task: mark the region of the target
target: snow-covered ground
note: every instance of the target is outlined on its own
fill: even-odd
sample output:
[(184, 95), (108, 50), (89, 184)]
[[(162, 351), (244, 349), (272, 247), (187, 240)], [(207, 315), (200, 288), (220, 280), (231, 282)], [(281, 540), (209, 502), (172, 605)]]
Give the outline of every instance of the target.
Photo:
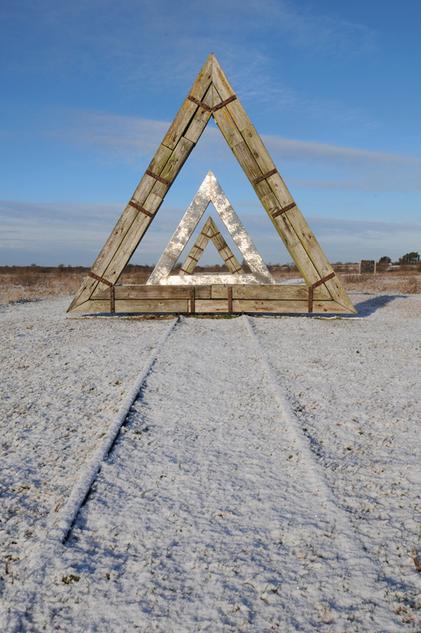
[[(419, 631), (421, 627), (421, 577), (412, 559), (420, 549), (419, 507), (421, 448), (421, 296), (381, 297), (354, 295), (361, 318), (326, 319), (301, 317), (167, 320), (157, 321), (65, 317), (66, 300), (57, 299), (0, 308), (1, 400), (0, 631), (21, 632), (60, 631), (225, 632), (314, 631), (339, 632)], [(104, 449), (111, 428), (118, 429), (118, 414), (123, 400), (143, 374), (147, 377), (113, 448), (104, 462), (63, 546), (50, 529), (75, 497), (71, 495), (85, 479), (94, 455)]]

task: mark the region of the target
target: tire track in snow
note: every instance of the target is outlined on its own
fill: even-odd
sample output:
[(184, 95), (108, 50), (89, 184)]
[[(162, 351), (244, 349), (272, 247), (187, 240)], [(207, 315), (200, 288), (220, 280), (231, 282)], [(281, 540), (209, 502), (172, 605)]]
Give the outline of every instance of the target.
[(117, 438), (134, 402), (138, 397), (156, 363), (163, 346), (179, 322), (179, 318), (176, 318), (165, 331), (146, 363), (133, 386), (123, 401), (113, 422), (97, 449), (86, 464), (73, 488), (67, 501), (60, 511), (54, 522), (51, 533), (55, 540), (65, 543), (79, 511), (82, 505), (87, 497), (99, 471), (102, 463), (112, 449)]
[[(300, 430), (288, 416), (277, 383), (272, 381), (257, 341), (245, 336), (241, 320), (202, 320), (188, 319), (164, 348), (150, 377), (145, 398), (135, 402), (121, 438), (101, 471), (89, 501), (83, 506), (64, 550), (37, 601), (36, 623), (65, 631), (216, 631), (267, 632), (275, 630), (330, 631), (397, 631), (396, 622), (381, 597), (376, 575), (328, 490)], [(62, 579), (76, 573), (79, 581), (63, 585)]]
[(328, 505), (331, 521), (335, 517), (342, 536), (344, 551), (348, 560), (349, 569), (356, 570), (360, 577), (361, 587), (364, 594), (374, 596), (373, 590), (376, 586), (379, 590), (380, 582), (379, 578), (380, 572), (375, 566), (371, 558), (365, 553), (366, 549), (362, 541), (358, 536), (347, 519), (346, 512), (342, 509), (327, 482), (323, 472), (316, 460), (306, 436), (295, 413), (291, 407), (278, 382), (262, 347), (249, 316), (243, 314), (241, 318), (248, 336), (259, 358), (260, 362), (278, 406), (292, 436), (299, 447), (310, 476), (325, 498)]
[[(176, 317), (165, 330), (149, 357), (132, 387), (124, 399), (107, 433), (101, 438), (101, 442), (82, 468), (65, 504), (57, 511), (52, 511), (47, 519), (46, 534), (44, 540), (40, 543), (30, 560), (25, 573), (26, 582), (30, 581), (41, 588), (45, 578), (47, 569), (53, 564), (54, 558), (58, 555), (60, 547), (67, 540), (80, 509), (88, 497), (92, 486), (101, 468), (102, 464), (112, 449), (117, 438), (134, 402), (138, 397), (151, 373), (166, 342), (180, 321), (180, 317)], [(15, 633), (22, 633), (26, 628), (22, 628), (22, 619), (25, 615), (26, 609), (34, 600), (36, 596), (33, 590), (28, 592), (24, 587), (14, 591), (13, 586), (7, 601), (12, 605), (13, 610), (9, 616), (8, 631)]]

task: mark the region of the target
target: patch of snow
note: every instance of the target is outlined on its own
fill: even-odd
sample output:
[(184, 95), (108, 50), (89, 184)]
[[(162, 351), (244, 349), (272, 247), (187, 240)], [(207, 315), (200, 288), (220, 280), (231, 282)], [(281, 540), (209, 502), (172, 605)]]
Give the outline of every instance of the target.
[[(421, 394), (420, 383), (421, 297), (367, 297), (360, 297), (360, 318), (327, 320), (299, 317), (220, 319), (184, 319), (164, 342), (111, 452), (106, 458), (65, 544), (60, 545), (39, 583), (32, 557), (55, 501), (69, 494), (78, 474), (110, 428), (119, 403), (169, 324), (160, 322), (63, 318), (64, 302), (52, 301), (16, 306), (0, 313), (3, 359), (24, 357), (27, 368), (4, 365), (4, 396), (12, 398), (1, 429), (9, 451), (4, 474), (18, 483), (1, 512), (7, 535), (5, 552), (18, 553), (8, 566), (6, 599), (10, 617), (3, 620), (4, 631), (192, 631), (348, 631), (419, 631), (421, 581), (410, 553), (419, 546), (419, 524), (415, 515), (419, 494)], [(30, 390), (40, 399), (22, 433), (15, 410)], [(24, 337), (17, 352), (10, 349), (12, 327)], [(94, 379), (99, 392), (81, 392), (81, 385)], [(120, 394), (111, 386), (113, 374), (121, 376)], [(30, 482), (30, 492), (20, 484), (20, 473)], [(58, 371), (66, 361), (73, 367), (67, 374)], [(63, 439), (66, 420), (74, 431)], [(252, 337), (242, 324), (246, 320), (252, 325)], [(34, 530), (26, 541), (25, 528)]]

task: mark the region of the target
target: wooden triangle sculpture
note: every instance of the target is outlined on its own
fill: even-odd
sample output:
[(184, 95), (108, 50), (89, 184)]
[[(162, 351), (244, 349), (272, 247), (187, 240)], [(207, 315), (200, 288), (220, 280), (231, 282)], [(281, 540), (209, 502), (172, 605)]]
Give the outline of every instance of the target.
[[(112, 232), (68, 309), (85, 313), (114, 312), (168, 312), (173, 313), (214, 312), (353, 313), (355, 309), (285, 184), (263, 143), (214, 55), (209, 55), (196, 80)], [(254, 189), (276, 230), (284, 242), (307, 286), (258, 285), (166, 286), (159, 285), (129, 286), (116, 286), (117, 281), (152, 221), (182, 166), (199, 139), (211, 116), (215, 121)]]
[(180, 270), (180, 275), (192, 275), (194, 272), (210, 240), (221, 257), (228, 271), (233, 274), (244, 273), (243, 268), (230, 248), (212, 218), (208, 217), (202, 229), (190, 251)]
[[(213, 173), (209, 171), (198, 190), (166, 247), (147, 282), (148, 285), (161, 284), (169, 285), (186, 284), (215, 284), (219, 283), (230, 284), (274, 284), (275, 282), (267, 267)], [(234, 275), (230, 274), (213, 274), (201, 275), (199, 279), (181, 274), (177, 276), (171, 274), (183, 250), (188, 242), (210, 203), (212, 203), (214, 207), (250, 269), (251, 274)]]

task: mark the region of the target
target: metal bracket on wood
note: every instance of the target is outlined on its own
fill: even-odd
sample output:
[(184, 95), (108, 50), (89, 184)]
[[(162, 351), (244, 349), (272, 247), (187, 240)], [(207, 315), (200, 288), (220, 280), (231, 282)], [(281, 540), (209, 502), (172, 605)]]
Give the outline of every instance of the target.
[(145, 173), (151, 177), (167, 186), (171, 185), (170, 181), (169, 181), (162, 177), (156, 174), (155, 174), (149, 170), (145, 170), (147, 171)]
[(113, 285), (111, 286), (110, 287), (110, 311), (111, 313), (115, 313), (115, 286)]
[(276, 217), (285, 213), (291, 209), (297, 206), (295, 202), (292, 202), (284, 207), (280, 208), (279, 207), (274, 209), (272, 213), (272, 218), (276, 218)]
[(258, 177), (259, 178), (254, 179), (253, 183), (256, 185), (257, 184), (273, 175), (277, 173), (277, 169), (276, 168), (272, 170), (263, 175)]
[(195, 314), (195, 289), (193, 286), (190, 291), (190, 312), (191, 314)]
[(212, 107), (199, 100), (193, 96), (189, 94), (188, 99), (203, 109), (211, 113), (212, 113), (224, 107), (233, 101), (237, 99), (237, 95), (232, 95), (227, 99)]
[(232, 287), (228, 287), (227, 290), (228, 308), (228, 313), (232, 313), (233, 309), (233, 291)]
[(335, 272), (333, 272), (328, 275), (322, 278), (313, 284), (308, 288), (308, 312), (311, 313), (313, 312), (313, 303), (314, 289), (322, 285), (327, 281), (335, 277)]
[(130, 200), (128, 204), (134, 208), (138, 211), (152, 218), (154, 215), (153, 213), (147, 210), (139, 204), (139, 203), (132, 199), (133, 200)]
[(224, 107), (233, 101), (237, 99), (237, 97), (234, 93), (234, 95), (231, 95), (230, 97), (216, 105), (212, 108), (212, 113)]
[(208, 112), (212, 112), (212, 107), (208, 105), (191, 95), (189, 95), (188, 98), (189, 100)]
[(98, 275), (91, 271), (88, 273), (88, 277), (89, 276), (102, 283), (103, 283), (108, 286), (113, 287), (114, 285), (113, 283), (106, 279)]

